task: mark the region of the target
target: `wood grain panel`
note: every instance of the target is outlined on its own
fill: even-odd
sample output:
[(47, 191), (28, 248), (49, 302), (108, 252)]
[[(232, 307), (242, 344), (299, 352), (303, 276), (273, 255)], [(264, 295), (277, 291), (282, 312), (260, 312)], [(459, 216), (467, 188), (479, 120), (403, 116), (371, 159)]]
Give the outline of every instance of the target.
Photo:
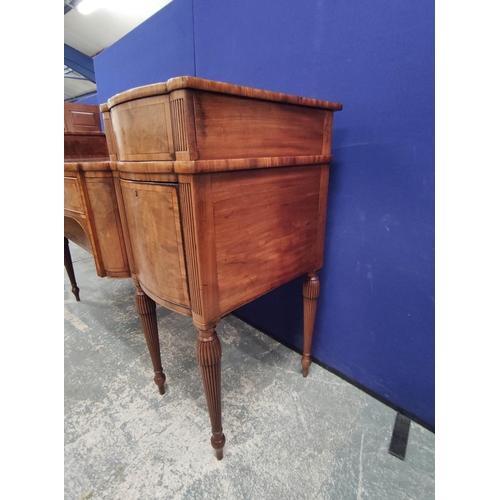
[(94, 129), (98, 126), (98, 122), (94, 113), (75, 111), (71, 113), (72, 121), (75, 127), (84, 128), (90, 128)]
[(128, 226), (131, 246), (137, 277), (144, 291), (167, 307), (169, 302), (189, 308), (189, 301), (179, 215), (179, 210), (176, 185), (145, 183), (121, 180), (121, 185), (126, 218)]
[(102, 131), (100, 120), (99, 109), (98, 105), (90, 105), (71, 103), (64, 103), (64, 130), (71, 132), (80, 131), (84, 132), (93, 131)]
[[(173, 162), (173, 167), (178, 174), (188, 174), (193, 173), (197, 174), (214, 172), (255, 169), (272, 168), (286, 166), (320, 164), (330, 163), (332, 159), (332, 155), (323, 155), (319, 156), (293, 156), (267, 157), (238, 159), (183, 161), (179, 161)], [(141, 164), (137, 165), (136, 169), (142, 168), (143, 161)]]
[(86, 183), (96, 234), (96, 238), (99, 243), (102, 261), (107, 275), (111, 277), (125, 277), (130, 275), (128, 265), (119, 215), (116, 197), (111, 173), (104, 177), (86, 177)]
[(89, 238), (83, 225), (87, 225), (87, 221), (83, 220), (79, 221), (71, 217), (64, 216), (64, 236), (69, 240), (76, 244), (88, 252), (92, 255), (93, 254), (92, 245)]
[(73, 132), (64, 134), (64, 160), (91, 159), (109, 159), (107, 143), (105, 134), (102, 132)]
[[(297, 105), (322, 108), (334, 110), (342, 110), (343, 106), (339, 103), (321, 100), (271, 91), (255, 88), (237, 85), (225, 82), (216, 81), (190, 76), (181, 76), (169, 79), (166, 83), (168, 92), (172, 92), (179, 89), (196, 89), (213, 92), (243, 96), (254, 99), (268, 100), (283, 103), (288, 103)], [(145, 94), (146, 87), (144, 87), (141, 93)]]
[(75, 177), (70, 177), (64, 176), (64, 209), (71, 212), (75, 212), (79, 214), (84, 215), (84, 206), (79, 187), (78, 183), (78, 179)]
[(249, 87), (241, 86), (229, 83), (204, 79), (191, 76), (179, 76), (164, 82), (137, 87), (117, 94), (109, 99), (107, 104), (110, 108), (124, 102), (151, 96), (170, 93), (186, 89), (197, 89), (210, 92), (215, 92), (240, 96), (244, 96), (249, 98), (274, 101), (278, 102), (311, 107), (315, 107), (339, 111), (343, 109), (342, 104), (338, 103), (271, 91)]
[(169, 99), (167, 95), (146, 98), (141, 100), (124, 103), (111, 109), (111, 118), (117, 150), (117, 160), (124, 161), (174, 160), (174, 151), (169, 103)]
[(217, 174), (212, 174), (218, 279), (221, 308), (221, 313), (226, 313), (315, 267), (317, 260), (317, 250), (318, 233), (322, 227), (319, 216), (320, 202), (321, 166), (309, 166)]
[(254, 158), (261, 157), (322, 155), (325, 117), (325, 113), (332, 113), (326, 110), (260, 100), (253, 100), (246, 98), (199, 91), (193, 91), (198, 159)]
[(115, 161), (117, 160), (117, 150), (116, 141), (113, 128), (111, 124), (111, 118), (108, 105), (103, 103), (100, 107), (100, 110), (102, 115), (104, 127), (110, 160)]

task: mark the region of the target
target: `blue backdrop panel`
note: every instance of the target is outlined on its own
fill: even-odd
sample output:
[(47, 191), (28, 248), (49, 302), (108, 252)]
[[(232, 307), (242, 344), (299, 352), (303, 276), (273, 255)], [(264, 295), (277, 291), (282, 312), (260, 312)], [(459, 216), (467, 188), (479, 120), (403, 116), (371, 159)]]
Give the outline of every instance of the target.
[(76, 103), (81, 104), (94, 105), (99, 105), (97, 93), (90, 95), (79, 99), (74, 102)]
[[(344, 111), (335, 114), (333, 141), (334, 162), (331, 172), (324, 267), (320, 273), (321, 287), (312, 355), (429, 425), (434, 427), (434, 2), (347, 0), (305, 2), (300, 0), (257, 0), (246, 2), (194, 0), (194, 17), (196, 76), (344, 103)], [(300, 278), (238, 310), (239, 316), (299, 349), (302, 344), (302, 312), (301, 283)]]
[(96, 56), (94, 62), (99, 103), (104, 103), (115, 94), (135, 87), (164, 81), (176, 76), (195, 74), (194, 59), (192, 6), (191, 0), (175, 0), (114, 44)]

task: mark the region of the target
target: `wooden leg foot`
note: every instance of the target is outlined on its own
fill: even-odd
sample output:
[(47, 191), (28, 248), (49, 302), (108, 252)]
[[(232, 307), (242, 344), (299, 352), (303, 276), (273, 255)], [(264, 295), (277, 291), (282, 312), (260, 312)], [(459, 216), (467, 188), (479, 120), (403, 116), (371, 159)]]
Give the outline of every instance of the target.
[(166, 377), (162, 370), (157, 372), (155, 370), (155, 374), (154, 381), (158, 387), (160, 395), (164, 395), (165, 393), (165, 383)]
[(223, 458), (223, 448), (225, 444), (225, 436), (221, 431), (220, 433), (216, 433), (212, 435), (211, 442), (213, 448), (214, 448), (217, 460), (222, 460)]
[(302, 358), (301, 362), (302, 366), (302, 373), (303, 377), (307, 377), (311, 363), (310, 355), (303, 355)]
[(64, 263), (67, 274), (69, 279), (72, 286), (72, 291), (77, 301), (80, 301), (79, 290), (78, 285), (77, 287), (74, 271), (71, 255), (69, 247), (69, 243), (68, 239), (64, 236)]
[(317, 303), (317, 299), (320, 291), (320, 284), (318, 275), (315, 272), (307, 274), (303, 286), (304, 316), (304, 346), (302, 360), (302, 371), (303, 377), (307, 377), (311, 363), (311, 349)]
[(161, 361), (160, 349), (156, 313), (156, 303), (150, 297), (146, 295), (140, 287), (136, 287), (136, 307), (141, 319), (143, 331), (153, 365), (155, 375), (154, 380), (159, 389), (161, 395), (165, 394), (165, 382), (166, 378), (163, 372)]
[(196, 349), (197, 358), (200, 368), (212, 429), (212, 433), (211, 444), (215, 451), (216, 457), (220, 461), (223, 457), (223, 449), (225, 442), (225, 437), (222, 431), (221, 404), (221, 357), (222, 355), (220, 342), (214, 328), (207, 331), (199, 331)]

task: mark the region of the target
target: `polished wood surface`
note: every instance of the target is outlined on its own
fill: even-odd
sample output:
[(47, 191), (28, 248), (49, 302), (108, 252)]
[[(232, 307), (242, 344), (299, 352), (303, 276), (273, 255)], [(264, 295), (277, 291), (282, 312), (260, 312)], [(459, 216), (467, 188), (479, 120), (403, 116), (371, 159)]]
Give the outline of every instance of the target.
[(160, 96), (144, 99), (140, 106), (133, 102), (123, 104), (114, 110), (113, 119), (117, 126), (115, 130), (115, 137), (118, 155), (118, 160), (128, 161), (167, 160), (175, 159), (170, 114), (169, 100)]
[[(188, 292), (180, 223), (179, 206), (176, 186), (167, 184), (152, 184), (122, 180), (121, 185), (132, 250), (136, 267), (135, 272), (140, 278), (141, 287), (161, 304), (176, 310), (179, 306), (189, 311), (189, 296)], [(165, 283), (170, 284), (166, 288)]]
[(183, 89), (201, 90), (211, 92), (215, 92), (223, 94), (243, 96), (253, 99), (267, 100), (298, 105), (329, 109), (336, 111), (342, 110), (342, 104), (328, 101), (320, 100), (265, 90), (205, 79), (189, 76), (181, 76), (170, 79), (166, 82), (148, 85), (127, 90), (112, 97), (108, 101), (107, 106), (112, 107), (118, 104), (155, 95), (166, 94), (176, 90)]
[(220, 341), (214, 328), (210, 328), (207, 332), (200, 329), (196, 346), (196, 353), (202, 378), (212, 430), (211, 444), (215, 451), (217, 460), (223, 459), (223, 449), (225, 442), (225, 435), (223, 434), (221, 412), (221, 365), (222, 351)]
[(136, 307), (140, 317), (144, 334), (152, 362), (155, 375), (154, 380), (158, 386), (160, 394), (164, 395), (165, 391), (164, 385), (166, 378), (163, 372), (163, 368), (161, 365), (161, 359), (156, 313), (156, 304), (149, 296), (145, 294), (141, 287), (137, 285), (136, 290)]
[(65, 162), (64, 191), (65, 206), (64, 210), (65, 224), (65, 236), (72, 241), (92, 254), (94, 259), (98, 276), (103, 277), (129, 277), (130, 275), (121, 223), (120, 222), (114, 185), (114, 179), (110, 170), (109, 162), (98, 162), (98, 170), (92, 170), (85, 167), (86, 163)]
[[(122, 227), (119, 215), (115, 186), (118, 178), (111, 170), (105, 133), (100, 128), (99, 110), (97, 106), (65, 104), (65, 130), (67, 126), (67, 116), (72, 117), (72, 125), (79, 124), (90, 129), (90, 115), (100, 130), (65, 131), (64, 138), (64, 236), (93, 255), (98, 276), (103, 277), (129, 277), (130, 275)], [(76, 286), (74, 273), (65, 240), (65, 263), (72, 286)]]
[(212, 175), (212, 187), (214, 222), (217, 234), (215, 245), (218, 286), (220, 297), (220, 313), (224, 314), (233, 310), (280, 285), (314, 269), (317, 263), (317, 249), (315, 245), (319, 235), (321, 215), (319, 209), (321, 165), (314, 165), (257, 171), (251, 170)]
[(170, 94), (156, 95), (117, 104), (111, 111), (117, 161), (190, 160), (211, 160), (308, 156), (330, 156), (331, 120), (333, 113), (330, 109), (316, 108), (267, 100), (256, 100), (234, 95), (184, 89), (175, 91)]
[(193, 93), (196, 142), (196, 146), (199, 160), (307, 155), (322, 155), (323, 133), (325, 115), (330, 114), (328, 110), (290, 105), (269, 101), (253, 100), (243, 97), (197, 91)]
[(100, 160), (107, 161), (109, 160), (107, 144), (104, 132), (65, 132), (64, 139), (64, 155), (65, 161), (95, 161)]
[(71, 103), (64, 103), (64, 132), (100, 132), (102, 129), (100, 119), (99, 105), (90, 105)]
[(316, 313), (317, 301), (320, 291), (320, 285), (319, 278), (316, 272), (312, 272), (307, 274), (304, 281), (303, 288), (304, 323), (304, 337), (303, 354), (301, 362), (303, 368), (302, 372), (304, 377), (307, 377), (310, 365), (311, 365), (311, 348), (315, 317)]
[[(180, 77), (165, 82), (129, 90), (115, 96), (101, 106), (112, 170), (122, 181), (115, 185), (131, 275), (139, 291), (161, 305), (191, 316), (199, 333), (196, 348), (212, 429), (212, 445), (218, 459), (222, 458), (225, 439), (222, 429), (221, 400), (221, 346), (215, 329), (221, 317), (242, 305), (299, 276), (304, 274), (304, 349), (302, 363), (303, 376), (307, 376), (311, 360), (311, 349), (319, 284), (318, 271), (323, 263), (324, 242), (333, 113), (343, 108), (340, 104), (249, 88), (191, 77)], [(163, 382), (157, 330), (152, 306), (146, 310), (141, 298), (138, 307), (143, 323), (155, 370), (155, 381), (162, 391)]]

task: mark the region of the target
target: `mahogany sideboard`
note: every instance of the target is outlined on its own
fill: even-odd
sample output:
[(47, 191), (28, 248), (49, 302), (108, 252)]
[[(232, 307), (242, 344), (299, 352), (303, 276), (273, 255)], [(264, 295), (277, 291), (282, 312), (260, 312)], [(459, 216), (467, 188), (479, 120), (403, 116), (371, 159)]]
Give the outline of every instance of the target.
[(69, 248), (68, 240), (72, 241), (93, 255), (97, 273), (101, 277), (130, 277), (127, 257), (115, 190), (115, 183), (119, 181), (114, 178), (110, 166), (109, 156), (105, 134), (101, 129), (100, 115), (98, 106), (65, 103), (64, 164), (64, 241), (65, 265), (76, 300), (80, 299)]
[(153, 362), (156, 383), (163, 395), (165, 378), (161, 363), (156, 316), (156, 303), (183, 314), (191, 315), (198, 334), (196, 353), (202, 377), (212, 429), (211, 443), (219, 460), (223, 457), (224, 437), (221, 414), (221, 345), (215, 329), (222, 316), (302, 274), (306, 276), (303, 288), (304, 308), (304, 347), (302, 359), (303, 376), (307, 376), (311, 362), (310, 353), (317, 300), (320, 286), (317, 271), (322, 267), (333, 117), (334, 112), (343, 109), (341, 104), (283, 94), (191, 77), (177, 77), (161, 83), (136, 88), (117, 94), (101, 105), (112, 169), (120, 180), (117, 186), (118, 203), (132, 279), (136, 287), (136, 304)]

